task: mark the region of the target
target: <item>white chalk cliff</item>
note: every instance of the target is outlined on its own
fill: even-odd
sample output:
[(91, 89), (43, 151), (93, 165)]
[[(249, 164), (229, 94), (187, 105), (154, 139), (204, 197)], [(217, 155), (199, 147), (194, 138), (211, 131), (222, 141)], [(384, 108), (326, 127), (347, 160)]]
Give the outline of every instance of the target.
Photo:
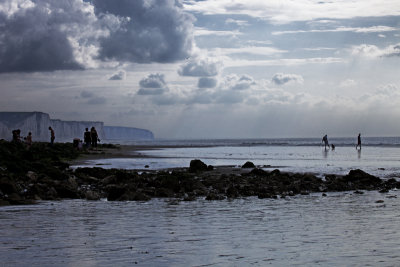
[(86, 128), (95, 127), (101, 140), (150, 140), (154, 138), (153, 133), (149, 130), (127, 127), (104, 126), (104, 122), (94, 121), (65, 121), (50, 118), (49, 114), (41, 112), (0, 112), (0, 139), (11, 140), (12, 136), (12, 130), (20, 129), (22, 137), (27, 136), (28, 132), (32, 132), (33, 140), (36, 141), (46, 141), (50, 140), (50, 131), (48, 130), (49, 126), (53, 128), (55, 132), (56, 140), (60, 142), (70, 141), (74, 138), (78, 138), (83, 139), (83, 134)]

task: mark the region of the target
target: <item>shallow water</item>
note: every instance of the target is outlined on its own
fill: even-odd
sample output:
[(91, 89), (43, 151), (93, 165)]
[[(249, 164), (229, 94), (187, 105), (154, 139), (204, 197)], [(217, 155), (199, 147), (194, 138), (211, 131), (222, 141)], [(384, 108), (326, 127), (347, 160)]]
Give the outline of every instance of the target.
[[(400, 261), (398, 250), (400, 243), (400, 191), (394, 191), (387, 194), (381, 194), (377, 192), (367, 192), (363, 195), (348, 193), (328, 193), (327, 198), (317, 194), (276, 200), (251, 198), (219, 201), (174, 202), (170, 200), (154, 199), (148, 202), (118, 202), (71, 200), (56, 202), (41, 202), (37, 205), (23, 206), (0, 207), (0, 258), (3, 266), (127, 266), (136, 265), (140, 266), (277, 266), (327, 266), (396, 266)], [(384, 204), (375, 202), (384, 199)]]
[(246, 146), (241, 146), (190, 147), (176, 148), (165, 148), (157, 150), (139, 151), (147, 158), (116, 158), (110, 159), (90, 160), (79, 166), (73, 167), (92, 166), (97, 166), (105, 168), (142, 169), (147, 165), (152, 169), (160, 169), (180, 167), (188, 167), (192, 159), (200, 159), (209, 165), (228, 165), (241, 166), (247, 161), (251, 161), (255, 164), (260, 166), (269, 165), (271, 170), (276, 168), (282, 171), (307, 173), (308, 172), (315, 173), (319, 175), (328, 174), (338, 174), (343, 175), (348, 173), (352, 169), (361, 169), (367, 172), (382, 178), (400, 177), (400, 148), (396, 147), (382, 146), (367, 146), (362, 148), (362, 151), (356, 149), (352, 146), (337, 147), (334, 151), (325, 149), (317, 146), (273, 146)]

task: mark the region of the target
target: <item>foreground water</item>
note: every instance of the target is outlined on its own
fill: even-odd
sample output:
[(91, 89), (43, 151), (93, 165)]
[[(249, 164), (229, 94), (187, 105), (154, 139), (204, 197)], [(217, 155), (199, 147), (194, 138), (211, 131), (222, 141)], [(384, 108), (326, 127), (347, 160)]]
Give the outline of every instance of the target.
[(355, 140), (351, 138), (339, 138), (330, 140), (336, 145), (336, 150), (326, 150), (321, 145), (321, 139), (248, 139), (226, 140), (165, 140), (148, 142), (134, 143), (142, 146), (157, 147), (161, 149), (138, 151), (146, 157), (140, 158), (117, 158), (94, 160), (90, 160), (79, 166), (99, 166), (105, 168), (144, 169), (145, 165), (150, 169), (160, 169), (180, 167), (188, 167), (191, 160), (195, 158), (200, 159), (209, 165), (228, 165), (241, 166), (247, 161), (251, 161), (257, 165), (289, 172), (310, 172), (318, 175), (331, 174), (345, 175), (352, 169), (360, 169), (382, 178), (400, 178), (400, 138), (363, 138), (363, 150), (355, 150)]
[(0, 257), (2, 266), (129, 266), (133, 265), (144, 266), (293, 266), (396, 266), (400, 261), (398, 250), (400, 243), (400, 198), (398, 190), (386, 194), (376, 192), (367, 192), (362, 195), (350, 193), (328, 193), (326, 197), (316, 194), (276, 200), (251, 198), (219, 201), (174, 202), (170, 200), (156, 199), (146, 202), (119, 202), (72, 200), (56, 202), (41, 202), (37, 205), (0, 207)]

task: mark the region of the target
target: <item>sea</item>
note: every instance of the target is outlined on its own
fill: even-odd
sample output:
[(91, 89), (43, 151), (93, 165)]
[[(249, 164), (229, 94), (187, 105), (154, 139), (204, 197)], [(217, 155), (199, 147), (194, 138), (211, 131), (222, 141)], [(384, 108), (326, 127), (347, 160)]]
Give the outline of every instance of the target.
[(288, 172), (312, 173), (323, 178), (325, 174), (345, 175), (352, 169), (361, 169), (380, 178), (393, 178), (400, 177), (400, 137), (366, 137), (362, 139), (362, 149), (356, 149), (357, 137), (353, 138), (335, 138), (329, 139), (329, 143), (334, 144), (335, 149), (325, 147), (320, 138), (236, 139), (190, 140), (166, 140), (119, 142), (123, 144), (140, 146), (144, 150), (132, 151), (132, 156), (139, 154), (143, 157), (110, 158), (91, 160), (72, 166), (73, 168), (89, 166), (93, 167), (147, 170), (155, 170), (173, 168), (189, 167), (191, 159), (199, 159), (208, 165), (241, 167), (245, 162), (250, 161), (259, 167), (266, 170), (277, 169)]
[[(274, 199), (259, 199), (255, 197), (210, 201), (200, 198), (195, 201), (186, 202), (173, 199), (154, 199), (147, 201), (110, 202), (105, 199), (98, 201), (76, 200), (42, 201), (34, 205), (10, 206), (0, 207), (0, 266), (324, 266), (400, 266), (400, 190), (391, 190), (388, 194), (375, 191), (365, 191), (361, 194), (353, 192), (329, 192), (324, 195), (317, 193)], [(276, 168), (285, 171), (324, 173), (347, 173), (350, 169), (359, 168), (384, 178), (397, 178), (400, 171), (400, 137), (387, 138), (364, 138), (361, 151), (355, 149), (356, 140), (352, 138), (341, 138), (328, 140), (336, 146), (335, 150), (324, 150), (319, 138), (309, 139), (174, 140), (158, 140), (150, 142), (129, 142), (145, 148), (139, 152), (146, 157), (138, 157), (92, 161), (86, 162), (85, 166), (136, 168), (143, 169), (146, 164), (154, 170), (170, 167), (187, 167), (193, 158), (198, 158), (211, 165), (231, 165), (238, 168), (248, 160), (266, 169)]]

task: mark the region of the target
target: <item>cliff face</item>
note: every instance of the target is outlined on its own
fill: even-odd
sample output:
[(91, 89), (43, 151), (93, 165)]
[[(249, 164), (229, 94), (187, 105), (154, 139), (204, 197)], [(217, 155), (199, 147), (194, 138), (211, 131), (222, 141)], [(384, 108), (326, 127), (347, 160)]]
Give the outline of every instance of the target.
[(106, 126), (105, 126), (104, 127), (104, 132), (106, 139), (111, 140), (150, 140), (154, 139), (154, 136), (152, 132), (148, 130), (129, 127)]
[(7, 140), (11, 140), (12, 136), (12, 130), (17, 129), (21, 129), (21, 136), (27, 136), (28, 132), (32, 132), (33, 137), (34, 135), (34, 140), (39, 141), (50, 140), (48, 128), (51, 124), (51, 120), (49, 115), (45, 113), (39, 112), (0, 112), (0, 137)]
[(56, 142), (70, 142), (74, 138), (78, 138), (83, 139), (85, 128), (95, 127), (98, 133), (100, 139), (136, 140), (150, 139), (154, 139), (152, 132), (147, 130), (125, 127), (116, 127), (110, 126), (104, 127), (104, 122), (88, 121), (69, 121), (55, 120), (50, 118), (49, 114), (38, 112), (0, 112), (0, 139), (11, 140), (12, 136), (12, 130), (17, 129), (21, 129), (21, 137), (27, 136), (28, 132), (32, 132), (33, 140), (36, 141), (50, 141), (50, 132), (48, 129), (49, 125), (55, 130)]

